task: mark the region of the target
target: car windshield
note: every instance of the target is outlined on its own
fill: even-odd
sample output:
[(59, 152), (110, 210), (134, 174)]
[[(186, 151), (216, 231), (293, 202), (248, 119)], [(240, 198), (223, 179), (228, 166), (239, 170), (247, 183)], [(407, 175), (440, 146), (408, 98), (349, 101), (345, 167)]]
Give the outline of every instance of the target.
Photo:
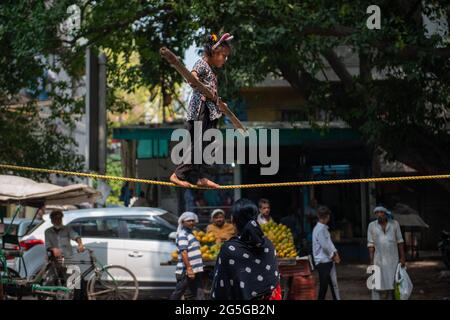
[(33, 225), (34, 226), (27, 226), (27, 233), (26, 231), (25, 235), (31, 234), (35, 230), (43, 223), (44, 223), (44, 220), (36, 220)]

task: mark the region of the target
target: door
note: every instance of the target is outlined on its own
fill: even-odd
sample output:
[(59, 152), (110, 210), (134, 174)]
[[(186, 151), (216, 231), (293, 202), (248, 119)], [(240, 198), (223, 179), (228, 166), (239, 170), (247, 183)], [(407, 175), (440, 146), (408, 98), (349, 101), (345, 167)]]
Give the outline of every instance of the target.
[[(80, 235), (85, 246), (93, 251), (99, 263), (103, 265), (111, 264), (124, 266), (126, 261), (125, 260), (124, 241), (120, 236), (120, 223), (118, 217), (91, 217), (76, 219), (68, 224)], [(89, 261), (87, 252), (82, 254), (77, 254), (77, 260)]]
[(156, 287), (173, 286), (175, 279), (174, 272), (176, 267), (172, 266), (161, 266), (161, 263), (170, 261), (172, 252), (176, 249), (174, 242), (169, 239), (169, 234), (175, 231), (175, 229), (160, 219), (154, 216), (143, 216), (139, 217), (123, 217), (127, 227), (128, 239), (123, 242), (127, 252), (126, 259), (126, 266), (135, 274), (142, 286), (147, 288)]

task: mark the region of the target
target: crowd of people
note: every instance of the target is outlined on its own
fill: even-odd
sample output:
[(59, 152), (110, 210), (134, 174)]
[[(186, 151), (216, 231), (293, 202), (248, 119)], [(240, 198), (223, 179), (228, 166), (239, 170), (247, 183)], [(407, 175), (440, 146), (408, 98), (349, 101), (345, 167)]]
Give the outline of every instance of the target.
[[(210, 298), (222, 300), (232, 299), (281, 299), (280, 277), (273, 245), (263, 234), (260, 226), (273, 220), (270, 213), (270, 202), (266, 199), (261, 199), (257, 206), (249, 199), (240, 199), (233, 204), (231, 212), (231, 222), (226, 222), (224, 210), (216, 209), (211, 214), (211, 224), (207, 226), (207, 231), (214, 233), (217, 242), (222, 242), (223, 244), (215, 265)], [(398, 263), (405, 267), (405, 254), (400, 226), (390, 215), (386, 208), (379, 206), (374, 209), (375, 220), (369, 224), (367, 234), (367, 243), (370, 259), (370, 265), (376, 265), (380, 268), (381, 285), (371, 290), (373, 300), (394, 299), (394, 279)], [(334, 300), (341, 300), (338, 284), (337, 264), (341, 263), (341, 257), (332, 240), (328, 226), (332, 213), (328, 207), (313, 203), (309, 214), (306, 218), (307, 224), (311, 223), (312, 256), (319, 280), (318, 300), (325, 299), (329, 288)], [(179, 218), (179, 230), (176, 242), (178, 247), (177, 288), (171, 298), (179, 300), (188, 287), (198, 299), (205, 299), (204, 291), (201, 286), (200, 275), (203, 270), (203, 263), (200, 252), (200, 244), (191, 233), (198, 220), (197, 214), (185, 211)]]
[[(210, 223), (206, 228), (207, 232), (214, 234), (217, 243), (223, 243), (216, 261), (212, 279), (211, 299), (281, 299), (280, 280), (274, 246), (261, 230), (261, 225), (272, 222), (270, 201), (262, 198), (257, 205), (247, 199), (240, 199), (232, 205), (230, 213), (231, 221), (227, 221), (225, 211), (217, 208), (211, 212)], [(371, 265), (377, 265), (380, 271), (379, 286), (371, 290), (373, 300), (394, 299), (394, 279), (398, 265), (405, 266), (405, 257), (404, 242), (399, 223), (393, 219), (386, 208), (378, 205), (373, 212), (376, 219), (367, 226), (367, 244)], [(311, 255), (318, 273), (319, 282), (318, 299), (325, 299), (329, 288), (333, 299), (340, 300), (337, 266), (341, 261), (341, 257), (332, 240), (328, 226), (332, 213), (328, 207), (314, 203), (305, 221), (312, 224), (311, 242), (312, 246)], [(178, 261), (175, 274), (177, 282), (175, 291), (171, 294), (171, 299), (181, 299), (187, 289), (199, 300), (206, 298), (201, 278), (204, 267), (200, 243), (193, 234), (194, 228), (199, 221), (196, 213), (187, 211), (179, 216), (176, 242), (178, 253)], [(48, 252), (53, 257), (58, 258), (64, 256), (67, 260), (74, 254), (70, 241), (75, 241), (79, 252), (85, 251), (81, 237), (69, 227), (62, 224), (63, 212), (54, 210), (50, 215), (52, 225), (45, 233), (45, 241)], [(288, 217), (282, 219), (294, 233), (293, 220)]]
[[(215, 210), (212, 214), (212, 224), (208, 226), (209, 230), (216, 234), (217, 241), (225, 241), (217, 258), (211, 292), (211, 299), (224, 300), (259, 299), (264, 300), (281, 299), (281, 292), (279, 284), (280, 276), (277, 265), (274, 246), (264, 235), (257, 220), (258, 208), (250, 200), (240, 199), (233, 204), (231, 215), (232, 225), (224, 223), (224, 212)], [(203, 263), (200, 251), (200, 243), (194, 236), (192, 232), (198, 218), (196, 214), (191, 212), (185, 212), (180, 217), (176, 241), (178, 249), (178, 262), (176, 271), (177, 279), (177, 286), (170, 299), (180, 299), (188, 287), (197, 299), (203, 299), (204, 295), (200, 280), (200, 274), (203, 270)]]

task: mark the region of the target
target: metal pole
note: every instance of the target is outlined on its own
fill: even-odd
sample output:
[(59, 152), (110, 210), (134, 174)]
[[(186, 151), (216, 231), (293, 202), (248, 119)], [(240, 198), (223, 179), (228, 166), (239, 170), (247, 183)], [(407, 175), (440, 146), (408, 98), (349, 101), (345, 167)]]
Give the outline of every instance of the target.
[[(360, 193), (361, 213), (361, 232), (362, 236), (366, 236), (367, 234), (367, 194), (368, 192), (366, 188), (366, 184), (362, 183), (360, 185)], [(360, 173), (360, 177), (362, 178), (364, 174), (364, 168), (361, 168)]]
[(106, 166), (107, 144), (107, 120), (106, 101), (107, 97), (106, 72), (106, 55), (103, 53), (101, 53), (98, 58), (99, 67), (98, 70), (99, 74), (98, 95), (99, 112), (98, 131), (98, 136), (99, 140), (98, 151), (99, 168), (98, 169), (100, 174), (106, 174)]
[[(235, 167), (233, 171), (233, 183), (237, 185), (241, 184), (242, 182), (241, 169), (241, 165), (236, 163)], [(236, 201), (240, 199), (241, 197), (241, 189), (239, 188), (235, 189), (234, 190), (234, 201)]]
[(86, 50), (86, 111), (88, 147), (88, 156), (86, 160), (88, 170), (98, 171), (99, 138), (98, 134), (99, 112), (99, 97), (98, 93), (99, 89), (98, 72), (98, 59), (93, 48), (88, 47)]

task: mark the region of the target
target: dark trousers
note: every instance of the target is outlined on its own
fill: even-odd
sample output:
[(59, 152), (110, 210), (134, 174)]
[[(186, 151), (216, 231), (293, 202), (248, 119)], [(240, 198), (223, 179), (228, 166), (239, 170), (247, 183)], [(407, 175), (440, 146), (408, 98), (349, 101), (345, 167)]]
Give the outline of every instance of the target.
[(193, 296), (195, 296), (196, 300), (205, 300), (205, 297), (201, 281), (201, 273), (196, 273), (194, 279), (190, 279), (186, 274), (176, 275), (177, 278), (177, 282), (175, 290), (170, 296), (170, 300), (180, 300), (188, 288)]
[(337, 289), (337, 284), (333, 283), (331, 275), (332, 268), (334, 263), (333, 262), (329, 262), (327, 263), (320, 263), (316, 265), (316, 267), (319, 273), (319, 279), (320, 283), (318, 296), (318, 300), (325, 300), (326, 295), (328, 288), (329, 286), (332, 294), (333, 300), (339, 300), (338, 293), (334, 291)]
[[(209, 109), (204, 102), (203, 102), (199, 112), (198, 118), (196, 121), (202, 121), (202, 130), (201, 135), (199, 135), (200, 142), (194, 140), (194, 121), (192, 120), (187, 122), (187, 128), (190, 134), (191, 138), (191, 144), (187, 152), (190, 154), (190, 163), (183, 163), (178, 166), (175, 170), (175, 174), (180, 180), (187, 181), (192, 184), (196, 184), (199, 179), (206, 177), (207, 172), (206, 168), (209, 166), (203, 161), (203, 151), (207, 145), (208, 145), (212, 142), (203, 142), (203, 134), (206, 130), (217, 127), (218, 119), (210, 120), (210, 114)], [(198, 150), (201, 152), (202, 164), (194, 164), (194, 145), (197, 144), (198, 146), (201, 142), (201, 150)]]

